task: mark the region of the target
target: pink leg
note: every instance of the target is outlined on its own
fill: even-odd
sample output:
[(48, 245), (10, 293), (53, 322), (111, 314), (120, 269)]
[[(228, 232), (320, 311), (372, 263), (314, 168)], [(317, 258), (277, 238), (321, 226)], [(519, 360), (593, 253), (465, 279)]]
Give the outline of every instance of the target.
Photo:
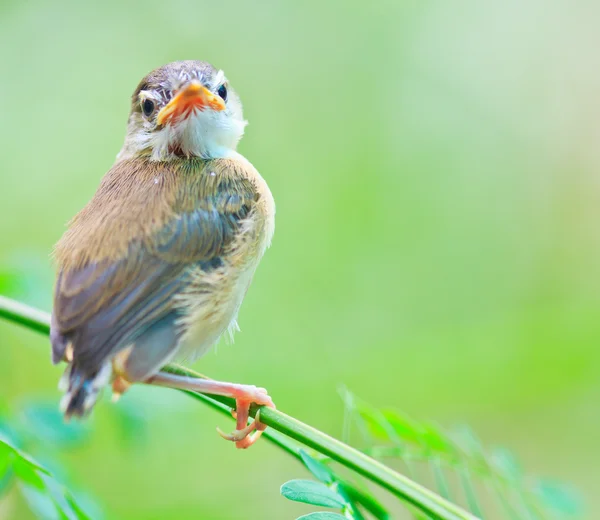
[(160, 372), (144, 381), (148, 384), (195, 391), (215, 395), (230, 397), (236, 399), (236, 430), (230, 434), (224, 434), (221, 430), (217, 429), (222, 438), (235, 442), (237, 448), (244, 449), (254, 444), (266, 427), (259, 420), (259, 411), (251, 424), (247, 424), (249, 416), (249, 409), (252, 403), (275, 408), (275, 405), (265, 389), (254, 386), (222, 382), (206, 379), (193, 378), (164, 372)]

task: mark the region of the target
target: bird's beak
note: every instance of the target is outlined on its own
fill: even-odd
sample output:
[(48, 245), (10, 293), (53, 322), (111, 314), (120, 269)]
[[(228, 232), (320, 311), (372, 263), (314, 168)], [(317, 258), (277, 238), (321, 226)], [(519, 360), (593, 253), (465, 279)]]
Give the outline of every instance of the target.
[(225, 109), (225, 103), (220, 97), (212, 93), (200, 83), (196, 81), (192, 81), (184, 86), (171, 100), (168, 104), (161, 109), (157, 117), (157, 124), (162, 125), (178, 121), (187, 117), (196, 110), (202, 111), (208, 107), (216, 111), (221, 111)]

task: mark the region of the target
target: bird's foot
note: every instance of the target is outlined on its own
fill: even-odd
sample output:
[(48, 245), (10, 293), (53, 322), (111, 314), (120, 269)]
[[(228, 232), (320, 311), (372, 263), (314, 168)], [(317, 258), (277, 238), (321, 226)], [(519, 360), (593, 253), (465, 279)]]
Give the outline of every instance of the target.
[(236, 409), (232, 414), (236, 419), (236, 430), (229, 434), (226, 434), (217, 427), (218, 433), (225, 439), (234, 442), (238, 449), (246, 449), (256, 442), (266, 427), (260, 420), (260, 409), (256, 414), (254, 420), (249, 424), (247, 424), (250, 406), (254, 404), (275, 408), (273, 401), (264, 388), (258, 388), (253, 386), (239, 385), (238, 390), (239, 394), (235, 396), (236, 400)]
[(258, 412), (252, 423), (248, 425), (249, 413), (250, 406), (253, 404), (275, 408), (273, 401), (265, 389), (254, 386), (223, 382), (179, 375), (165, 372), (159, 372), (146, 379), (144, 383), (188, 390), (233, 398), (236, 402), (236, 411), (234, 416), (236, 420), (236, 430), (230, 434), (225, 434), (219, 430), (219, 434), (226, 439), (235, 442), (237, 448), (244, 449), (252, 445), (260, 436), (267, 426), (260, 422)]

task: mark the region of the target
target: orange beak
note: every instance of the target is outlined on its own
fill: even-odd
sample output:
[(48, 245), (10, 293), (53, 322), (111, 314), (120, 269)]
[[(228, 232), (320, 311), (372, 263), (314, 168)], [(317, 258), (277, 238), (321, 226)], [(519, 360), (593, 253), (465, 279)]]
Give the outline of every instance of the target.
[(202, 111), (208, 107), (216, 111), (221, 111), (225, 109), (225, 103), (220, 97), (212, 93), (200, 83), (195, 80), (186, 85), (173, 97), (169, 103), (160, 110), (157, 117), (157, 122), (160, 126), (171, 122), (171, 124), (188, 117), (196, 110)]

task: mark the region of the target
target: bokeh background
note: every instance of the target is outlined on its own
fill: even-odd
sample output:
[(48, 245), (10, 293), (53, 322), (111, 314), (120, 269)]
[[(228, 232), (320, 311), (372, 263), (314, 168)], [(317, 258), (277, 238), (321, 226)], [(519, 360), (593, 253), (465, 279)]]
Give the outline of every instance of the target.
[[(0, 265), (3, 292), (49, 310), (53, 273), (49, 252), (70, 217), (88, 201), (122, 144), (131, 92), (143, 75), (156, 66), (177, 59), (206, 59), (224, 70), (243, 100), (249, 125), (239, 148), (267, 179), (278, 205), (275, 242), (262, 263), (240, 314), (241, 329), (234, 345), (220, 345), (194, 366), (214, 378), (265, 385), (282, 410), (339, 437), (344, 412), (337, 390), (342, 383), (371, 404), (391, 406), (443, 425), (469, 424), (488, 445), (501, 444), (516, 453), (529, 473), (551, 476), (579, 488), (591, 511), (598, 510), (600, 414), (600, 75), (598, 65), (600, 3), (539, 0), (492, 2), (473, 0), (334, 2), (227, 2), (13, 1), (0, 2)], [(294, 505), (278, 495), (281, 482), (306, 475), (297, 463), (264, 441), (245, 453), (218, 439), (214, 427), (231, 428), (227, 419), (173, 391), (136, 388), (115, 407), (106, 400), (98, 406), (80, 443), (31, 446), (33, 455), (61, 468), (70, 486), (91, 496), (106, 519), (200, 518), (289, 518), (311, 509)], [(48, 340), (0, 322), (0, 409), (6, 417), (28, 414), (33, 428), (40, 417), (30, 407), (56, 405), (61, 368), (50, 365)], [(17, 493), (4, 498), (0, 517), (26, 519), (32, 515)]]

